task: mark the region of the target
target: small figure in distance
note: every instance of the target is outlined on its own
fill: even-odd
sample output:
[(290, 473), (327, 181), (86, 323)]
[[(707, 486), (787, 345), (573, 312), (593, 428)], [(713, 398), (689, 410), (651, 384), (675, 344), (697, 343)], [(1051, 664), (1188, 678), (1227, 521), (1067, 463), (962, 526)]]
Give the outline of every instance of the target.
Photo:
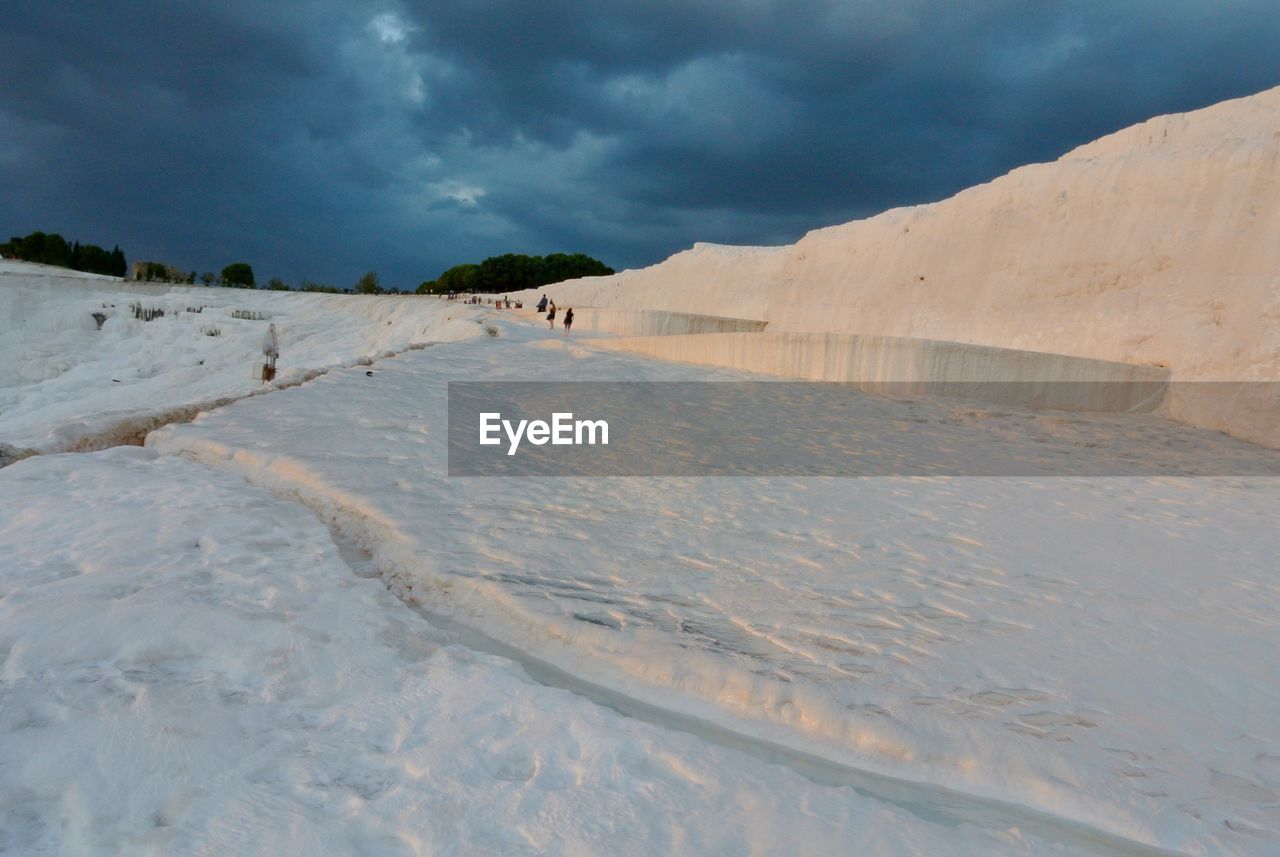
[(546, 312), (548, 304), (548, 299), (544, 293), (541, 298), (537, 305), (537, 311), (541, 314)]
[(549, 328), (554, 330), (554, 325), (556, 313), (556, 307), (553, 301), (549, 305), (549, 310), (547, 314), (547, 318), (549, 322)]
[(563, 322), (564, 334), (567, 336), (570, 330), (573, 320), (573, 310), (570, 306), (566, 311)]

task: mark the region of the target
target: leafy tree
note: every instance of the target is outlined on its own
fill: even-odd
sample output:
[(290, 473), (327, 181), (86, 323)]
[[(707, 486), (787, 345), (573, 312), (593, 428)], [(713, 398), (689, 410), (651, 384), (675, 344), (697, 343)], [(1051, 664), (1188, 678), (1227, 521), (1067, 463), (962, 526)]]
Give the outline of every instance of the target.
[(537, 287), (580, 277), (613, 274), (614, 270), (598, 260), (581, 253), (571, 254), (556, 253), (545, 257), (520, 254), (504, 254), (487, 258), (477, 265), (469, 264), (457, 265), (441, 274), (431, 289), (437, 293), (474, 291), (490, 293), (501, 293)]
[(204, 286), (211, 286), (216, 281), (217, 277), (213, 272), (206, 271), (200, 275), (200, 280)]
[(35, 231), (24, 238), (14, 237), (0, 246), (0, 253), (18, 259), (114, 276), (125, 276), (127, 269), (124, 256), (117, 245), (110, 254), (100, 246), (76, 241), (69, 244), (60, 234)]
[(72, 244), (68, 267), (76, 270), (102, 274), (113, 275), (116, 267), (113, 255), (98, 245), (88, 244), (82, 245), (77, 241)]
[(423, 295), (436, 294), (440, 293), (440, 288), (436, 280), (432, 280), (428, 281), (425, 281), (416, 288), (415, 293), (419, 295)]
[(438, 286), (447, 292), (469, 292), (475, 289), (479, 266), (474, 264), (463, 264), (452, 267), (441, 274), (437, 279)]
[(380, 286), (377, 274), (373, 271), (368, 271), (358, 280), (355, 286), (355, 293), (360, 294), (382, 294), (383, 290)]
[(253, 270), (249, 264), (241, 262), (232, 264), (222, 268), (221, 279), (224, 285), (233, 287), (256, 288)]
[(538, 271), (542, 258), (519, 254), (504, 254), (485, 259), (480, 264), (477, 271), (475, 288), (479, 291), (492, 293), (530, 288), (538, 284)]
[(289, 287), (279, 276), (274, 276), (267, 282), (267, 289), (277, 291), (290, 291)]
[(27, 261), (45, 264), (67, 266), (70, 260), (70, 248), (63, 237), (57, 233), (47, 234), (41, 231), (35, 231), (23, 238), (15, 238), (10, 242), (14, 249), (14, 257)]
[(71, 252), (71, 248), (63, 237), (55, 232), (46, 236), (43, 247), (40, 260), (45, 264), (63, 267), (69, 267)]
[(541, 258), (538, 286), (586, 276), (601, 276), (615, 273), (614, 269), (595, 259), (582, 253), (568, 254), (557, 253)]
[(14, 237), (10, 243), (13, 249), (13, 254), (15, 258), (33, 262), (40, 262), (43, 252), (46, 235), (43, 231), (34, 231), (24, 238)]

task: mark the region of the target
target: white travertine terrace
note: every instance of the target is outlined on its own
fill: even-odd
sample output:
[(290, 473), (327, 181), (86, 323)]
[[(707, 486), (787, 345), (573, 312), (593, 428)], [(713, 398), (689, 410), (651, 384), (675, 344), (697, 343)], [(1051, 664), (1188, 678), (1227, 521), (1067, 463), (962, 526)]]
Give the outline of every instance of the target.
[(597, 347), (643, 354), (677, 362), (705, 364), (805, 380), (850, 383), (872, 393), (956, 397), (989, 403), (1073, 411), (1141, 412), (1151, 410), (1162, 403), (1168, 392), (1168, 369), (1038, 352), (924, 339), (823, 333), (726, 332), (644, 336), (591, 341)]

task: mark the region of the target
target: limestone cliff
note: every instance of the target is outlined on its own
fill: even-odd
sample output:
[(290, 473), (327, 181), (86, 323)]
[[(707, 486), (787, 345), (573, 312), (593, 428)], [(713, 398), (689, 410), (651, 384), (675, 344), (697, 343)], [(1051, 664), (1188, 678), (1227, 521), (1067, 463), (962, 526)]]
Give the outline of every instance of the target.
[[(791, 246), (742, 248), (699, 244), (652, 267), (554, 285), (545, 289), (563, 306), (572, 304), (673, 310), (768, 320), (768, 331), (840, 332), (930, 338), (1171, 367), (1174, 380), (1280, 381), (1280, 88), (1190, 113), (1158, 117), (1075, 149), (1052, 163), (1030, 165), (936, 203), (888, 211), (872, 218), (813, 231)], [(1168, 405), (1171, 416), (1280, 446), (1279, 410), (1261, 416), (1257, 409), (1280, 398), (1259, 386), (1242, 391), (1227, 405), (1220, 395), (1202, 401), (1193, 389), (1177, 390)]]

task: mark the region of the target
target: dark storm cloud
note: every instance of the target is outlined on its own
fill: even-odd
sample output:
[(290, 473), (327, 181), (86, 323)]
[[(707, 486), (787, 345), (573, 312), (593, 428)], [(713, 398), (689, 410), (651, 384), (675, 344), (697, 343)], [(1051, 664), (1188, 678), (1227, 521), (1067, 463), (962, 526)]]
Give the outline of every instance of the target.
[(134, 258), (154, 257), (203, 270), (247, 258), (260, 273), (348, 282), (372, 266), (394, 285), (413, 285), (450, 264), (500, 252), (585, 251), (619, 266), (646, 264), (699, 240), (762, 243), (792, 241), (806, 230), (900, 205), (933, 200), (1158, 113), (1192, 109), (1280, 84), (1280, 8), (1273, 0), (1092, 2), (907, 0), (897, 3), (750, 0), (554, 3), (507, 0), (410, 3), (326, 0), (312, 3), (10, 3), (0, 43), (0, 230), (56, 229), (90, 241), (120, 242)]

